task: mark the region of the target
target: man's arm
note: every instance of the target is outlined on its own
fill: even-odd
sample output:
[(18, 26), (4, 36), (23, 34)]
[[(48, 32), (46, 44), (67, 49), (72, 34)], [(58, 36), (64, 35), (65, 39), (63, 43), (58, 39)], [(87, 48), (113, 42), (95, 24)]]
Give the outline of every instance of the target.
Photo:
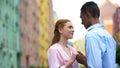
[(82, 64), (87, 68), (88, 68), (86, 57), (79, 51), (77, 52), (79, 53), (76, 57), (76, 59), (78, 63)]
[(102, 51), (101, 53), (100, 47), (101, 43), (100, 45), (100, 40), (97, 39), (92, 37), (88, 37), (87, 36), (86, 41), (85, 45), (86, 43), (85, 47), (86, 51), (86, 56), (87, 60), (88, 68), (102, 68), (102, 55), (101, 57)]

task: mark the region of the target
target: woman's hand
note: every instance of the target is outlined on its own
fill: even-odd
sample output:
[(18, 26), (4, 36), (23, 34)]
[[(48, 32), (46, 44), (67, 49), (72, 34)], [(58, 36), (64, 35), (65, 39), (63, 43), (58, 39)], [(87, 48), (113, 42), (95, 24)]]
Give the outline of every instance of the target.
[(76, 59), (76, 56), (80, 53), (76, 52), (72, 52), (71, 59), (73, 63)]
[(72, 52), (72, 54), (70, 60), (65, 64), (65, 68), (70, 68), (70, 67), (76, 59), (76, 57), (79, 53), (76, 51), (77, 52)]

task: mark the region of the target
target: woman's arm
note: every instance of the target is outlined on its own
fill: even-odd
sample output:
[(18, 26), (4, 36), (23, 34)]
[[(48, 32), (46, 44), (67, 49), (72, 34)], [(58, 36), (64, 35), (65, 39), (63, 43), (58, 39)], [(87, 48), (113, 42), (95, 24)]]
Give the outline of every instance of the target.
[(70, 68), (70, 67), (76, 59), (76, 55), (79, 53), (72, 53), (70, 60), (68, 60), (63, 66), (62, 63), (63, 65), (62, 61), (65, 59), (60, 58), (60, 54), (56, 48), (50, 48), (48, 51), (48, 62), (49, 68)]

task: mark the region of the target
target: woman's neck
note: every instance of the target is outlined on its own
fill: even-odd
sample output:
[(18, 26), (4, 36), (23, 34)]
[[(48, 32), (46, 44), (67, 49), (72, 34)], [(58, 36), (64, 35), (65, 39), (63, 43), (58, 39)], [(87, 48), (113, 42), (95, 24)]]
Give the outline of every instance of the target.
[(58, 43), (63, 46), (66, 47), (67, 45), (67, 39), (61, 38), (59, 42)]

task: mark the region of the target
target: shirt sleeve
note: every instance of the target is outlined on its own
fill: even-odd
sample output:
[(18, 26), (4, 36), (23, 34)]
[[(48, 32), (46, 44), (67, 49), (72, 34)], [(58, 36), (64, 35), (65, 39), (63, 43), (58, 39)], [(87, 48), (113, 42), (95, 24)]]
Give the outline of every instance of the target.
[(87, 60), (88, 68), (102, 68), (102, 62), (101, 51), (99, 47), (99, 42), (98, 44), (99, 41), (97, 39), (89, 37), (87, 37), (85, 43), (86, 41), (85, 45), (86, 44), (85, 48), (86, 50), (86, 56)]
[(58, 53), (57, 49), (53, 48), (50, 48), (48, 51), (48, 64), (49, 68), (65, 68), (65, 66), (60, 64), (62, 62), (59, 62), (63, 60), (59, 59), (59, 54), (61, 53)]

